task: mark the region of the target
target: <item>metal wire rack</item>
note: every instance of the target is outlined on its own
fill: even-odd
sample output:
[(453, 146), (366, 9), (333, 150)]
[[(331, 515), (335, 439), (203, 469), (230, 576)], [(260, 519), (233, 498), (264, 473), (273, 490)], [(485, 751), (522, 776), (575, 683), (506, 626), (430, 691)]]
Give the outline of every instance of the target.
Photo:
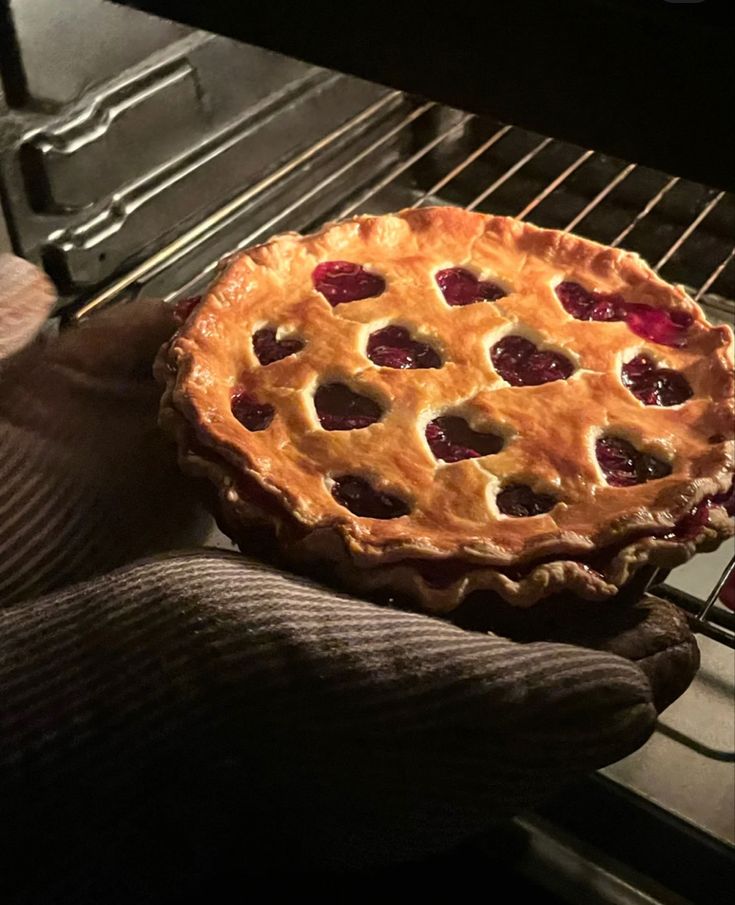
[[(248, 247), (286, 229), (310, 231), (325, 222), (363, 212), (378, 213), (430, 204), (449, 204), (531, 220), (536, 224), (578, 233), (591, 239), (640, 252), (666, 280), (682, 283), (715, 321), (733, 321), (735, 310), (735, 196), (515, 127), (390, 91), (295, 156), (276, 165), (258, 181), (108, 285), (75, 311), (72, 318), (80, 319), (102, 305), (134, 293), (157, 291), (171, 299), (195, 293), (205, 285), (223, 252)], [(735, 555), (704, 598), (667, 586), (664, 573), (654, 577), (649, 587), (691, 612), (695, 630), (735, 648), (735, 616), (718, 602), (720, 590), (735, 567)], [(182, 268), (176, 266), (192, 260), (201, 264)]]

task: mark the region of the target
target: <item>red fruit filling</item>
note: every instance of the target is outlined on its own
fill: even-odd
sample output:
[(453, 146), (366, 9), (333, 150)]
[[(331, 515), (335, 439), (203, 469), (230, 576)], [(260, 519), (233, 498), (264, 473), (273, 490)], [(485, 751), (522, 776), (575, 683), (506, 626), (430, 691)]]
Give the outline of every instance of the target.
[(384, 279), (380, 276), (366, 271), (360, 264), (344, 261), (330, 261), (319, 264), (314, 270), (312, 276), (314, 287), (323, 294), (329, 303), (333, 306), (344, 303), (381, 295), (385, 289), (386, 284)]
[(729, 490), (719, 494), (707, 497), (694, 507), (690, 511), (676, 526), (671, 536), (689, 539), (696, 537), (708, 523), (711, 509), (717, 507), (722, 507), (730, 517), (735, 517), (735, 480)]
[(201, 296), (197, 295), (179, 300), (174, 306), (174, 318), (179, 324), (183, 324), (185, 322), (201, 300)]
[(411, 339), (408, 329), (398, 326), (388, 326), (371, 334), (368, 340), (367, 349), (367, 354), (371, 361), (380, 366), (398, 369), (416, 369), (437, 368), (441, 367), (442, 361), (436, 351), (430, 345)]
[(673, 347), (685, 346), (687, 341), (686, 332), (694, 320), (688, 313), (667, 310), (646, 305), (626, 302), (620, 294), (589, 291), (578, 283), (570, 281), (563, 281), (556, 286), (555, 292), (567, 312), (577, 319), (600, 321), (625, 321), (631, 331), (640, 336), (656, 343)]
[(463, 306), (482, 301), (494, 301), (502, 298), (507, 294), (504, 289), (494, 282), (478, 280), (469, 270), (458, 267), (444, 269), (436, 273), (435, 278), (447, 303), (451, 306)]
[(669, 406), (681, 404), (692, 396), (692, 389), (685, 377), (679, 372), (673, 369), (657, 367), (656, 363), (645, 354), (640, 354), (624, 365), (621, 372), (623, 384), (640, 400), (646, 405)]
[(619, 294), (613, 293), (591, 292), (575, 282), (565, 281), (556, 286), (556, 294), (567, 312), (577, 319), (584, 320), (607, 321), (619, 321), (625, 319), (626, 302)]
[(540, 494), (533, 491), (529, 486), (521, 484), (508, 485), (497, 494), (496, 501), (499, 511), (505, 515), (516, 517), (529, 517), (545, 513), (551, 510), (557, 501), (554, 496), (547, 494)]
[(425, 435), (430, 448), (436, 458), (450, 463), (466, 459), (489, 455), (499, 452), (505, 443), (502, 437), (492, 433), (475, 432), (463, 418), (456, 416), (442, 416), (430, 422), (426, 428)]
[(671, 466), (651, 455), (639, 452), (632, 444), (620, 438), (614, 437), (604, 437), (597, 440), (595, 449), (597, 459), (608, 483), (613, 486), (631, 486), (664, 477), (671, 473)]
[(254, 332), (252, 339), (254, 351), (261, 365), (267, 365), (287, 357), (303, 349), (304, 343), (297, 339), (284, 339), (280, 340), (276, 338), (276, 328), (266, 327)]
[(274, 406), (259, 402), (249, 395), (243, 388), (235, 390), (231, 398), (231, 409), (234, 416), (247, 430), (255, 432), (263, 430), (269, 426), (275, 414)]
[(379, 519), (392, 519), (408, 514), (410, 510), (407, 504), (400, 498), (377, 490), (367, 481), (360, 477), (352, 475), (346, 475), (334, 479), (332, 494), (335, 500), (358, 516)]
[(313, 397), (318, 417), (323, 428), (327, 430), (347, 430), (362, 429), (380, 420), (382, 411), (380, 407), (374, 400), (356, 393), (344, 384), (333, 383), (320, 386)]
[(555, 352), (538, 350), (534, 343), (524, 337), (516, 335), (510, 335), (503, 338), (491, 348), (491, 358), (493, 365), (502, 378), (513, 386), (535, 386), (562, 379), (567, 380), (574, 371), (574, 364), (563, 355)]
[(728, 491), (705, 499), (698, 504), (671, 529), (643, 530), (638, 534), (629, 536), (624, 542), (603, 547), (588, 555), (572, 556), (552, 555), (515, 567), (484, 566), (467, 562), (460, 559), (431, 560), (421, 559), (409, 559), (404, 563), (415, 568), (427, 585), (438, 588), (449, 587), (467, 574), (482, 568), (492, 568), (515, 581), (520, 581), (540, 565), (560, 561), (573, 561), (604, 577), (606, 567), (623, 548), (647, 537), (657, 537), (664, 540), (685, 539), (694, 539), (707, 523), (712, 508), (723, 507), (731, 517), (735, 516), (735, 483)]
[(641, 304), (628, 304), (625, 319), (629, 328), (637, 335), (662, 345), (674, 347), (683, 347), (687, 344), (686, 332), (693, 320), (691, 316), (682, 312), (670, 311)]

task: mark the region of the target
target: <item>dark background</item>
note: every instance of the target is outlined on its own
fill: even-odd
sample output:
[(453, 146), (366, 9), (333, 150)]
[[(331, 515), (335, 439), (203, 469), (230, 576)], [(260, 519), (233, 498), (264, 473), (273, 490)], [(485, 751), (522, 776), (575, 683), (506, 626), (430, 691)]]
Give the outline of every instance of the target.
[(132, 0), (128, 5), (476, 112), (489, 113), (505, 121), (722, 188), (735, 189), (735, 150), (732, 10), (712, 0), (694, 3), (644, 0), (491, 0), (481, 3), (355, 3), (212, 0)]

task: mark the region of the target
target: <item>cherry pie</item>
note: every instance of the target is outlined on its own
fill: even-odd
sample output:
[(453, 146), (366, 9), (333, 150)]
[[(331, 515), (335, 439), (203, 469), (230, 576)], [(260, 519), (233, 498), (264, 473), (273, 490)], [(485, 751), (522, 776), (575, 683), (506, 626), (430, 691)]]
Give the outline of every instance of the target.
[(664, 283), (637, 255), (508, 218), (438, 207), (339, 222), (310, 237), (288, 233), (230, 259), (201, 300), (188, 303), (181, 328), (159, 357), (157, 372), (166, 385), (161, 423), (177, 437), (182, 467), (215, 483), (222, 526), (241, 545), (265, 523), (275, 529), (279, 548), (291, 562), (325, 562), (356, 590), (407, 591), (436, 613), (453, 610), (471, 590), (487, 589), (522, 607), (563, 589), (588, 600), (613, 596), (643, 565), (674, 566), (734, 534), (735, 496), (732, 489), (734, 392), (732, 330), (711, 324), (681, 288)]

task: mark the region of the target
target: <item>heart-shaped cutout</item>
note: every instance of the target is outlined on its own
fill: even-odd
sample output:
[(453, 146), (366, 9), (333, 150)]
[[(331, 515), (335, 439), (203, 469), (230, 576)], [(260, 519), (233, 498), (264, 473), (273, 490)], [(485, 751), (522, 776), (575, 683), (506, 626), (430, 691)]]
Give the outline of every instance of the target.
[(683, 375), (674, 369), (658, 367), (653, 359), (642, 353), (634, 358), (622, 367), (621, 375), (623, 384), (644, 404), (667, 407), (681, 404), (692, 396), (691, 386)]
[(625, 319), (626, 303), (622, 296), (616, 293), (605, 293), (597, 291), (590, 291), (578, 283), (570, 281), (563, 281), (557, 285), (555, 291), (565, 310), (575, 318), (581, 320), (606, 321), (620, 321)]
[(505, 515), (515, 517), (530, 517), (548, 512), (555, 506), (558, 501), (555, 497), (549, 494), (537, 493), (527, 485), (519, 483), (505, 486), (496, 496), (496, 503), (500, 512)]
[(254, 352), (261, 365), (266, 366), (283, 359), (302, 350), (304, 346), (303, 341), (296, 339), (278, 339), (276, 328), (264, 327), (254, 333), (252, 339)]
[(601, 437), (596, 442), (595, 451), (598, 462), (608, 484), (619, 487), (636, 485), (667, 476), (671, 473), (671, 466), (655, 457), (637, 450), (630, 442), (618, 437)]
[(595, 290), (588, 290), (580, 284), (572, 281), (564, 281), (555, 286), (555, 292), (567, 312), (578, 320), (607, 321), (624, 321), (633, 333), (658, 344), (674, 347), (683, 347), (687, 341), (686, 332), (693, 320), (688, 313), (677, 311), (672, 311), (643, 304), (627, 302), (619, 293), (606, 293)]
[(397, 369), (417, 369), (440, 368), (442, 363), (438, 354), (430, 345), (412, 339), (407, 329), (399, 326), (388, 326), (371, 334), (368, 340), (367, 349), (367, 357), (379, 366)]
[(445, 299), (450, 306), (464, 306), (483, 301), (494, 301), (504, 297), (507, 293), (501, 286), (491, 281), (482, 281), (469, 271), (460, 267), (454, 267), (441, 270), (436, 273), (435, 278)]
[(249, 395), (244, 388), (236, 388), (231, 397), (231, 409), (234, 416), (248, 431), (255, 432), (266, 429), (272, 421), (275, 414), (275, 408), (268, 403), (259, 402)]
[(363, 429), (380, 420), (382, 413), (381, 407), (372, 399), (354, 392), (351, 388), (343, 384), (334, 383), (322, 385), (318, 388), (314, 396), (315, 408), (322, 427), (326, 430), (348, 430)]
[(379, 491), (363, 478), (353, 475), (344, 475), (334, 479), (331, 493), (336, 501), (358, 516), (379, 519), (391, 519), (406, 515), (410, 512), (410, 508), (405, 501), (396, 496)]
[(386, 284), (384, 279), (379, 275), (368, 272), (359, 264), (346, 261), (328, 261), (320, 264), (315, 268), (312, 275), (313, 285), (328, 301), (333, 306), (343, 303), (379, 296), (384, 292)]
[(567, 380), (575, 370), (574, 364), (562, 354), (545, 350), (539, 350), (533, 342), (519, 335), (507, 335), (491, 348), (491, 358), (494, 368), (503, 379), (513, 386), (535, 386), (558, 380)]
[(425, 435), (432, 452), (437, 459), (451, 463), (466, 459), (480, 457), (497, 453), (502, 449), (504, 442), (502, 437), (493, 433), (481, 433), (473, 430), (465, 419), (457, 416), (443, 416), (429, 422), (426, 428)]
[(684, 347), (687, 343), (686, 332), (693, 319), (689, 314), (657, 308), (646, 305), (628, 303), (625, 320), (630, 330), (635, 334), (658, 344), (673, 347)]

